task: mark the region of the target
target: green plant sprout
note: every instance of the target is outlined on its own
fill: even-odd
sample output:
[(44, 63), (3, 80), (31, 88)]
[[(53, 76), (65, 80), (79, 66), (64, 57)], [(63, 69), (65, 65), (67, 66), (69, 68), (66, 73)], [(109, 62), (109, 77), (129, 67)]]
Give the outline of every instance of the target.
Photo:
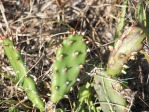
[(27, 69), (24, 65), (24, 62), (22, 57), (19, 51), (17, 50), (16, 49), (12, 41), (8, 38), (4, 38), (3, 41), (3, 46), (5, 54), (7, 57), (9, 61), (9, 62), (13, 69), (16, 75), (17, 84), (18, 82), (23, 88), (27, 94), (28, 99), (34, 104), (32, 105), (38, 108), (42, 111), (46, 110), (45, 109), (45, 107), (44, 103), (38, 93), (37, 90), (35, 83), (32, 77), (28, 74), (28, 70)]

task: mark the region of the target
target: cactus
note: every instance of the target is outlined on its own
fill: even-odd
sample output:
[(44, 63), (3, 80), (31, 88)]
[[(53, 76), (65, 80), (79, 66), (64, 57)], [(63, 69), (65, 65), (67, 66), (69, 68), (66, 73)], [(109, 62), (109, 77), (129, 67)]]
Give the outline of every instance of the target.
[(26, 67), (25, 68), (24, 63), (21, 55), (15, 48), (13, 43), (10, 39), (6, 38), (3, 41), (3, 45), (4, 51), (16, 75), (16, 80), (21, 84), (23, 88), (26, 92), (29, 99), (33, 104), (34, 106), (38, 108), (42, 111), (46, 110), (45, 109), (44, 107), (44, 103), (41, 99), (37, 92), (36, 86), (34, 80), (28, 75), (28, 71)]
[(63, 98), (65, 94), (69, 91), (72, 86), (76, 81), (81, 68), (85, 62), (86, 52), (86, 45), (83, 41), (83, 36), (77, 34), (75, 35), (69, 35), (62, 43), (61, 48), (58, 49), (56, 53), (56, 58), (55, 62), (53, 66), (52, 82), (52, 86), (51, 101), (55, 103), (56, 102)]
[(116, 78), (120, 76), (124, 65), (132, 54), (132, 53), (137, 52), (141, 50), (143, 46), (143, 40), (145, 39), (146, 35), (145, 31), (142, 28), (134, 26), (131, 26), (118, 40), (113, 51), (111, 52), (106, 70), (105, 71), (101, 71), (96, 74), (94, 78), (95, 82), (94, 88), (99, 96), (98, 98), (100, 102), (101, 107), (104, 112), (123, 112), (128, 111), (128, 106), (129, 106), (126, 100), (124, 92), (125, 92), (124, 89), (123, 82), (119, 82)]
[(95, 90), (99, 96), (98, 97), (102, 111), (105, 112), (123, 112), (128, 111), (127, 106), (126, 108), (127, 104), (126, 99), (124, 97), (121, 93), (123, 92), (123, 87), (122, 87), (120, 82), (116, 80), (112, 79), (109, 77), (108, 77), (106, 72), (104, 71), (100, 71), (94, 78), (95, 82), (94, 86)]
[(88, 82), (86, 83), (82, 86), (79, 88), (78, 95), (78, 101), (76, 102), (77, 106), (76, 104), (76, 108), (75, 112), (87, 112), (85, 111), (97, 112), (100, 110), (97, 108), (96, 107), (94, 104), (93, 99), (93, 93), (96, 92), (92, 89), (94, 89), (90, 83)]
[(129, 29), (124, 32), (124, 33), (118, 40), (113, 51), (111, 52), (108, 63), (107, 70), (107, 74), (111, 75), (112, 76), (119, 76), (124, 65), (132, 54), (141, 50), (143, 46), (143, 40), (144, 40), (146, 36), (145, 32), (142, 28), (133, 26), (132, 25)]

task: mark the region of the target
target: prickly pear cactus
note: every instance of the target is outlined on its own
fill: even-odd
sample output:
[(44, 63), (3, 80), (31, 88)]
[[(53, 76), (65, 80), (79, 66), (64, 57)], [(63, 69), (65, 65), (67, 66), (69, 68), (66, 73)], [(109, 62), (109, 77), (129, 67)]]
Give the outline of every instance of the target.
[(34, 106), (38, 108), (42, 111), (44, 111), (45, 107), (44, 108), (44, 103), (41, 99), (37, 92), (36, 86), (34, 80), (28, 75), (28, 71), (26, 67), (25, 68), (24, 63), (21, 55), (20, 54), (15, 48), (12, 41), (7, 38), (3, 40), (3, 45), (4, 51), (16, 75), (16, 80), (17, 80), (19, 84), (21, 84), (23, 88), (26, 92), (29, 99), (33, 104)]
[(91, 83), (88, 82), (84, 84), (84, 85), (79, 88), (78, 95), (78, 101), (76, 103), (75, 112), (90, 112), (88, 111), (93, 112), (97, 112), (101, 111), (97, 108), (96, 107), (94, 104), (93, 99), (94, 91), (92, 86)]
[(131, 55), (135, 52), (137, 52), (141, 50), (143, 46), (143, 40), (145, 39), (146, 35), (143, 29), (139, 27), (131, 26), (128, 30), (127, 29), (125, 33), (124, 31), (124, 33), (118, 40), (113, 51), (111, 52), (108, 63), (107, 72), (109, 75), (114, 76), (118, 76), (122, 69), (124, 64), (125, 64)]
[(52, 80), (52, 88), (51, 101), (55, 103), (56, 102), (63, 98), (65, 94), (69, 91), (72, 86), (76, 81), (79, 74), (80, 70), (85, 62), (86, 54), (86, 45), (83, 41), (83, 36), (77, 34), (75, 35), (69, 35), (62, 43), (62, 47), (57, 50), (56, 55), (56, 59), (54, 64), (53, 67), (54, 71), (53, 69)]
[(121, 94), (123, 91), (123, 87), (121, 86), (122, 82), (120, 82), (117, 80), (110, 78), (105, 71), (101, 71), (96, 75), (95, 75), (94, 79), (95, 81), (94, 88), (98, 95), (98, 97), (102, 111), (105, 112), (128, 112), (128, 108), (126, 107), (127, 105), (126, 99), (124, 98), (123, 94)]
[(145, 32), (142, 28), (134, 26), (131, 26), (119, 39), (116, 44), (113, 51), (111, 53), (109, 58), (108, 65), (105, 71), (101, 71), (101, 70), (96, 74), (94, 78), (95, 82), (94, 87), (96, 91), (99, 96), (98, 97), (101, 107), (104, 112), (127, 112), (129, 108), (128, 107), (129, 105), (126, 100), (124, 92), (125, 92), (123, 86), (124, 83), (117, 80), (117, 77), (121, 75), (121, 71), (122, 71), (124, 65), (127, 61), (131, 55), (132, 53), (137, 52), (141, 50), (143, 46), (143, 40), (144, 40), (146, 36)]

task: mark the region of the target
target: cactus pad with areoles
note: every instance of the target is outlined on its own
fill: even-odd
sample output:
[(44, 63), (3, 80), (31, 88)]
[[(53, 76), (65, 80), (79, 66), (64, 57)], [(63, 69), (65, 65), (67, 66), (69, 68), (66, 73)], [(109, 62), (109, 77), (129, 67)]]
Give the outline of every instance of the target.
[(56, 59), (54, 64), (53, 67), (54, 71), (53, 69), (52, 80), (52, 88), (51, 101), (55, 103), (56, 102), (63, 98), (65, 94), (69, 91), (72, 86), (76, 81), (79, 74), (80, 70), (85, 62), (86, 54), (86, 45), (83, 41), (83, 36), (81, 35), (76, 34), (74, 35), (69, 35), (62, 43), (61, 47), (57, 50), (56, 55)]
[(123, 67), (128, 60), (132, 54), (132, 53), (137, 52), (141, 50), (143, 46), (143, 41), (146, 37), (146, 35), (145, 30), (139, 27), (135, 26), (132, 26), (127, 30), (123, 34), (118, 40), (115, 46), (113, 51), (111, 52), (106, 70), (104, 71), (98, 71), (94, 78), (95, 82), (94, 86), (95, 90), (99, 96), (98, 98), (102, 109), (105, 112), (128, 112), (129, 110), (127, 100), (125, 94), (124, 86), (123, 85), (124, 83), (117, 80), (117, 77), (119, 77), (123, 68)]
[(16, 75), (16, 81), (22, 86), (26, 93), (28, 98), (33, 104), (33, 106), (37, 107), (38, 108), (42, 111), (46, 110), (45, 109), (45, 105), (41, 98), (40, 97), (37, 91), (36, 85), (32, 77), (28, 74), (28, 70), (27, 69), (24, 65), (24, 62), (20, 53), (14, 46), (13, 42), (9, 39), (7, 38), (3, 40), (3, 45), (4, 51), (9, 61), (9, 62), (13, 69)]
[(124, 64), (125, 64), (132, 54), (132, 53), (137, 52), (141, 50), (143, 46), (143, 41), (146, 37), (146, 33), (145, 33), (144, 29), (140, 28), (141, 27), (132, 26), (127, 30), (123, 33), (123, 34), (118, 40), (115, 46), (113, 51), (111, 52), (108, 63), (107, 72), (109, 75), (114, 76), (118, 76), (122, 69)]

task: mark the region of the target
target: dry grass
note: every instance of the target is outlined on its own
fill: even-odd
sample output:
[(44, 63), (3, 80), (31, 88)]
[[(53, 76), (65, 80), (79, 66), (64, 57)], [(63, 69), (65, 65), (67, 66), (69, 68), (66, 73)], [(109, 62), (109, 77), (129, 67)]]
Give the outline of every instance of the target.
[[(83, 75), (90, 72), (90, 65), (94, 67), (99, 63), (106, 64), (109, 54), (108, 45), (113, 44), (114, 40), (115, 31), (115, 27), (120, 18), (119, 18), (121, 11), (121, 0), (117, 0), (117, 3), (113, 1), (109, 0), (1, 0), (1, 9), (0, 24), (0, 33), (3, 35), (7, 33), (12, 36), (14, 42), (16, 47), (20, 50), (24, 58), (26, 66), (29, 68), (30, 72), (35, 79), (41, 95), (47, 104), (48, 107), (51, 107), (51, 103), (49, 101), (49, 96), (50, 80), (50, 76), (52, 72), (52, 65), (55, 58), (55, 54), (56, 50), (63, 39), (63, 36), (69, 33), (74, 30), (77, 31), (85, 32), (85, 37), (88, 47), (88, 51), (87, 62), (84, 69), (81, 73), (83, 76), (80, 75), (81, 81), (76, 83), (75, 88), (68, 96), (71, 102), (66, 98), (56, 105), (62, 109), (64, 102), (68, 110), (72, 111), (71, 109), (72, 101), (77, 101), (77, 95), (78, 87), (87, 81), (90, 81), (91, 77), (87, 75)], [(0, 40), (0, 94), (0, 99), (8, 103), (4, 103), (0, 102), (0, 111), (7, 112), (11, 104), (20, 105), (25, 104), (31, 107), (31, 105), (24, 99), (25, 93), (23, 93), (15, 87), (15, 83), (11, 79), (15, 76), (13, 71), (9, 64), (7, 59), (4, 54), (2, 47), (2, 41)], [(129, 81), (131, 89), (137, 92), (136, 95), (135, 102), (132, 106), (132, 111), (136, 112), (147, 111), (149, 110), (149, 96), (148, 75), (149, 71), (145, 65), (143, 60), (140, 55), (138, 61), (130, 61), (128, 65), (131, 67), (127, 70), (129, 77), (127, 78), (133, 78)], [(137, 1), (130, 0), (128, 7), (128, 13), (129, 17), (125, 19), (127, 20), (126, 27), (135, 22), (135, 20), (133, 15), (136, 7)], [(91, 61), (95, 63), (90, 64)]]

